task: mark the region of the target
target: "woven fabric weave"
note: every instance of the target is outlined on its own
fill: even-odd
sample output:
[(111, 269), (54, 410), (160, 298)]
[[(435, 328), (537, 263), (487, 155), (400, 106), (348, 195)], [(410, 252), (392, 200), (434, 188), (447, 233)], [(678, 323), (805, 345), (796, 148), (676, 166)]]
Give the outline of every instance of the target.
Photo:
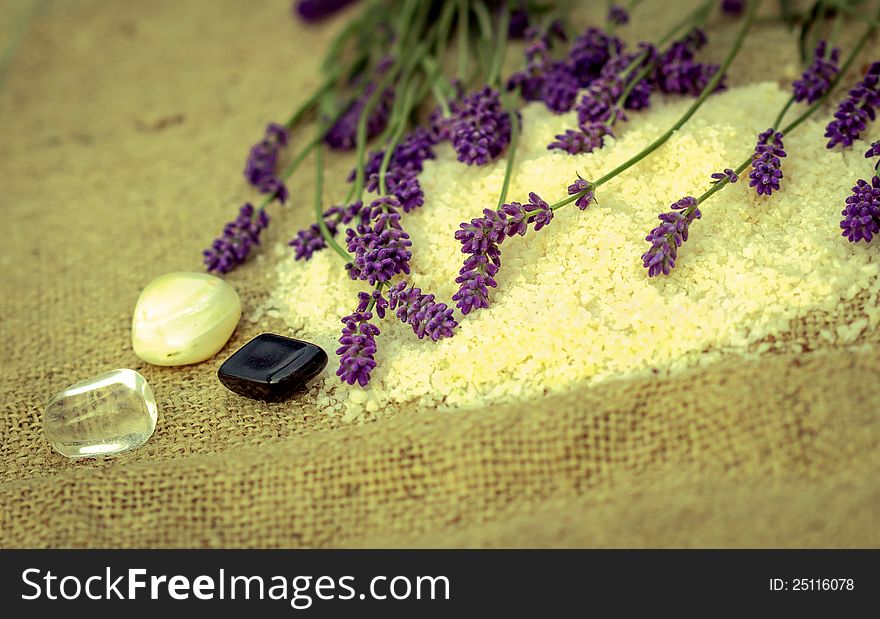
[[(288, 17), (289, 2), (123, 3), (83, 0), (41, 5), (0, 81), (0, 172), (5, 235), (0, 260), (0, 339), (3, 357), (0, 379), (0, 545), (5, 547), (672, 546), (880, 546), (880, 412), (878, 328), (862, 333), (857, 350), (832, 346), (819, 333), (850, 321), (876, 299), (858, 297), (834, 314), (813, 314), (793, 325), (771, 353), (751, 359), (732, 358), (679, 375), (616, 381), (513, 405), (443, 414), (403, 409), (358, 427), (324, 415), (305, 399), (272, 405), (239, 398), (219, 385), (215, 372), (225, 357), (259, 332), (284, 329), (267, 317), (256, 324), (244, 320), (223, 352), (208, 362), (182, 368), (152, 367), (136, 359), (128, 342), (131, 312), (140, 289), (158, 274), (175, 270), (200, 270), (200, 252), (251, 195), (241, 175), (245, 155), (269, 120), (282, 120), (319, 80), (319, 53), (346, 18), (308, 29)], [(160, 404), (157, 434), (141, 449), (111, 460), (72, 462), (51, 451), (42, 432), (42, 409), (49, 396), (69, 384), (117, 367), (132, 367), (147, 377)], [(768, 66), (796, 66), (796, 46), (782, 27), (763, 26), (760, 41), (750, 41), (731, 72), (731, 84), (767, 78)], [(308, 165), (291, 182), (291, 205), (275, 212), (265, 240), (272, 247), (309, 222), (312, 180)], [(249, 315), (269, 295), (276, 256), (270, 251), (229, 276)], [(643, 3), (641, 23), (661, 31), (678, 19), (667, 3)], [(11, 44), (28, 2), (4, 4), (0, 44)], [(717, 56), (727, 47), (738, 24), (712, 23)], [(326, 178), (342, 178), (351, 160), (333, 156)], [(763, 56), (768, 36), (785, 41), (770, 64)], [(628, 37), (651, 36), (635, 22), (624, 32)], [(788, 345), (800, 342), (811, 352), (793, 355)]]

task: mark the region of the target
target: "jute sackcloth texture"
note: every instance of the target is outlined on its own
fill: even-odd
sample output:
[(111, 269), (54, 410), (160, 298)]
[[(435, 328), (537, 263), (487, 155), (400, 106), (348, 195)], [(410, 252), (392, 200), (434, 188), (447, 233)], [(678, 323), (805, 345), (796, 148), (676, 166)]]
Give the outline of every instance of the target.
[[(283, 120), (321, 79), (317, 67), (327, 41), (347, 17), (307, 29), (288, 16), (288, 0), (130, 3), (82, 0), (39, 5), (0, 82), (0, 182), (5, 241), (0, 256), (0, 405), (0, 545), (5, 547), (336, 546), (880, 546), (880, 412), (878, 330), (863, 333), (858, 351), (830, 345), (817, 333), (852, 319), (870, 299), (860, 298), (834, 315), (814, 314), (797, 323), (772, 353), (750, 360), (735, 358), (682, 374), (611, 382), (511, 405), (454, 413), (402, 410), (356, 427), (322, 414), (306, 397), (277, 405), (245, 400), (225, 390), (215, 379), (220, 362), (257, 333), (284, 329), (269, 319), (241, 324), (227, 347), (213, 360), (185, 368), (154, 368), (137, 360), (128, 344), (131, 312), (140, 289), (159, 273), (200, 269), (200, 252), (251, 195), (241, 176), (244, 156), (269, 120)], [(117, 367), (135, 368), (151, 382), (161, 409), (156, 435), (139, 450), (108, 461), (70, 462), (48, 448), (42, 430), (42, 409), (49, 395), (69, 384)], [(761, 25), (731, 72), (731, 84), (772, 77), (774, 63), (795, 62), (792, 36), (777, 26)], [(265, 242), (274, 246), (309, 221), (312, 185), (308, 165), (291, 181), (292, 204), (274, 214)], [(270, 252), (229, 276), (249, 314), (268, 296), (275, 256)], [(665, 30), (690, 2), (642, 4), (643, 20), (627, 34), (634, 38)], [(712, 56), (724, 53), (737, 26), (715, 20)], [(341, 178), (351, 161), (332, 156), (327, 179)], [(769, 63), (764, 50), (769, 36), (786, 41)], [(811, 351), (797, 356), (786, 350), (786, 342), (804, 342)], [(30, 10), (27, 2), (12, 2), (0, 12)], [(20, 21), (7, 12), (0, 23), (13, 29)], [(330, 181), (328, 200), (342, 191)]]

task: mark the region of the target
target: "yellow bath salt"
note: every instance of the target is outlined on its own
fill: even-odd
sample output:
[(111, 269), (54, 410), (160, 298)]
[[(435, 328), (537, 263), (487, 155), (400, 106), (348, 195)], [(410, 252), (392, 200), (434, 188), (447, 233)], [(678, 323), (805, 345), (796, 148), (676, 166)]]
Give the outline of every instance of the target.
[[(377, 364), (367, 389), (342, 383), (335, 375), (338, 364), (334, 354), (316, 393), (319, 406), (349, 422), (375, 417), (395, 403), (446, 410), (537, 396), (573, 385), (656, 371), (671, 371), (711, 363), (732, 352), (759, 354), (772, 348), (764, 343), (789, 329), (793, 320), (813, 310), (828, 311), (863, 292), (875, 299), (880, 288), (877, 244), (850, 244), (839, 233), (840, 212), (852, 185), (871, 171), (862, 155), (868, 145), (857, 143), (852, 151), (826, 150), (823, 133), (828, 114), (818, 115), (785, 138), (782, 191), (758, 197), (746, 177), (716, 194), (701, 206), (703, 217), (693, 223), (672, 275), (648, 278), (639, 256), (649, 247), (644, 238), (671, 203), (687, 195), (699, 195), (709, 186), (711, 174), (744, 160), (789, 95), (775, 83), (757, 83), (712, 96), (693, 119), (654, 154), (600, 188), (596, 203), (584, 212), (572, 205), (561, 208), (547, 228), (505, 241), (490, 307), (461, 318), (455, 337), (435, 342), (417, 339), (410, 328), (390, 315), (379, 321)], [(463, 256), (453, 235), (460, 224), (496, 206), (506, 163), (503, 158), (483, 167), (460, 164), (449, 146), (442, 144), (419, 178), (425, 192), (425, 205), (402, 219), (413, 243), (410, 281), (450, 305)], [(538, 103), (523, 109), (523, 130), (508, 199), (525, 202), (532, 190), (551, 203), (566, 196), (566, 187), (578, 177), (594, 180), (638, 152), (676, 121), (690, 100), (657, 101), (650, 111), (629, 114), (629, 122), (619, 125), (618, 138), (594, 153), (573, 156), (545, 148), (558, 132), (577, 125), (574, 113), (555, 116)], [(342, 317), (354, 311), (358, 291), (369, 289), (367, 283), (348, 279), (341, 259), (332, 251), (317, 252), (310, 262), (296, 262), (284, 246), (274, 293), (263, 311), (286, 320), (293, 335), (315, 342), (331, 352), (337, 349)], [(873, 305), (858, 322), (822, 333), (830, 340), (857, 344), (865, 330), (876, 326), (879, 316)]]

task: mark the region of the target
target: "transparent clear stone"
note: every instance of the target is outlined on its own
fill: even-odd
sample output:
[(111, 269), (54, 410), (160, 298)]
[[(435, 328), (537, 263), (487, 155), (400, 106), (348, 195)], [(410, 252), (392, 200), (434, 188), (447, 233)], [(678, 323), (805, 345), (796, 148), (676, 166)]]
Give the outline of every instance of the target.
[(75, 458), (106, 456), (125, 452), (143, 445), (154, 432), (157, 421), (157, 407), (152, 390), (142, 375), (130, 369), (118, 369), (75, 384), (53, 396), (47, 405), (44, 416), (44, 430), (51, 447), (66, 457)]

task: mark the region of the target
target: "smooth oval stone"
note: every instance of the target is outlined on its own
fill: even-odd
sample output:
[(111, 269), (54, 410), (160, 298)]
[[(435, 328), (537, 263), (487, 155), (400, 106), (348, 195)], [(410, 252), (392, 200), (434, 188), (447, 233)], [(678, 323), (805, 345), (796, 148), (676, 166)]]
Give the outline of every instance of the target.
[(138, 447), (145, 443), (154, 432), (157, 421), (157, 407), (152, 390), (142, 375), (130, 369), (118, 369), (75, 384), (53, 396), (47, 405), (44, 416), (44, 431), (52, 448), (66, 457), (76, 458), (106, 456), (121, 453)]
[(232, 334), (241, 316), (241, 301), (233, 287), (221, 279), (204, 273), (176, 272), (159, 276), (144, 288), (135, 307), (132, 324), (132, 344), (135, 354), (148, 363), (164, 366), (193, 364), (210, 358), (224, 346)]
[(274, 402), (285, 400), (319, 374), (327, 364), (328, 358), (326, 352), (315, 344), (273, 334), (266, 333), (257, 336), (228, 358), (218, 370), (218, 377), (221, 383), (235, 393), (250, 398)]

